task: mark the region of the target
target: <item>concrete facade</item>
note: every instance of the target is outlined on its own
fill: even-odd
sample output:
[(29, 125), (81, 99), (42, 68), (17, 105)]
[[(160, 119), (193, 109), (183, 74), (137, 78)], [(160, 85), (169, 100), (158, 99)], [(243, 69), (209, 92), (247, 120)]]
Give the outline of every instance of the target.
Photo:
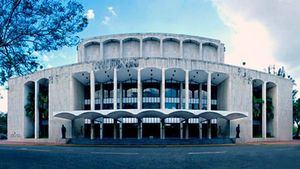
[[(38, 102), (39, 86), (48, 87), (48, 124), (48, 135), (45, 139), (54, 142), (61, 138), (61, 124), (66, 127), (66, 138), (73, 138), (80, 137), (86, 130), (82, 131), (82, 126), (89, 125), (91, 140), (95, 137), (94, 125), (99, 125), (99, 138), (103, 139), (103, 127), (106, 123), (102, 119), (109, 119), (114, 126), (114, 139), (119, 132), (119, 138), (122, 138), (122, 123), (125, 118), (132, 118), (139, 127), (137, 137), (142, 139), (144, 124), (138, 121), (149, 120), (144, 118), (159, 118), (161, 122), (154, 122), (160, 125), (160, 138), (165, 139), (165, 123), (172, 123), (165, 120), (179, 119), (180, 138), (189, 138), (189, 124), (199, 124), (199, 138), (202, 138), (201, 125), (208, 125), (207, 138), (211, 138), (211, 123), (226, 130), (226, 137), (235, 137), (237, 123), (241, 125), (241, 142), (272, 140), (292, 140), (292, 83), (287, 79), (255, 70), (224, 64), (224, 45), (218, 40), (193, 36), (173, 34), (147, 33), (144, 34), (128, 34), (101, 36), (83, 40), (78, 47), (78, 63), (70, 65), (42, 70), (29, 75), (10, 79), (8, 83), (9, 87), (8, 98), (8, 139), (17, 141), (30, 140), (41, 140), (39, 128), (42, 124), (39, 111)], [(254, 93), (263, 99), (272, 98), (273, 111), (274, 117), (268, 120), (267, 113), (267, 101), (262, 102), (260, 122), (254, 122), (252, 103)], [(30, 90), (35, 96), (35, 119), (30, 121), (24, 108), (28, 101), (27, 97)], [(147, 96), (146, 91), (147, 84), (155, 83), (159, 86), (159, 97)], [(130, 89), (122, 89), (133, 84), (137, 86)], [(258, 131), (258, 137), (253, 135), (253, 130)], [(200, 89), (191, 89), (198, 85)], [(158, 107), (150, 108), (157, 103)], [(252, 126), (257, 125), (259, 130)], [(187, 123), (186, 127), (180, 127)], [(178, 88), (173, 87), (178, 84)], [(128, 93), (133, 95), (129, 97)]]

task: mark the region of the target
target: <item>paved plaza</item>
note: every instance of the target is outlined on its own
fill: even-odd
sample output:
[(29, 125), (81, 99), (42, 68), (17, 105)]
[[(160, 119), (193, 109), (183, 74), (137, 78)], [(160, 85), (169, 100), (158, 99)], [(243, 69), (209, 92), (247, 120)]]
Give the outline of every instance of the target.
[(16, 146), (0, 145), (0, 169), (29, 168), (37, 169), (40, 168), (46, 169), (55, 168), (69, 169), (78, 168), (96, 168), (100, 169), (107, 168), (134, 168), (138, 169), (143, 168), (170, 168), (174, 169), (179, 168), (237, 168), (249, 169), (262, 168), (267, 169), (272, 168), (285, 169), (294, 168), (292, 169), (300, 168), (300, 144), (288, 145), (253, 145), (237, 145), (215, 146), (174, 146), (170, 147), (166, 146), (162, 147), (155, 146), (141, 147), (103, 147), (59, 146), (26, 146), (20, 145)]

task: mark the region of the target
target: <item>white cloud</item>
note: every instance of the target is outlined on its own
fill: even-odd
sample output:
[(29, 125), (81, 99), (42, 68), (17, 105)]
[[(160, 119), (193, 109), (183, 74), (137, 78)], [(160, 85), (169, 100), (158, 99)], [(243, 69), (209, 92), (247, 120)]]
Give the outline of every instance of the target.
[(117, 16), (117, 14), (112, 6), (108, 6), (110, 7), (107, 7), (108, 11), (114, 16)]
[(43, 60), (44, 62), (48, 62), (49, 61), (49, 57), (47, 55), (43, 55)]
[(300, 62), (299, 52), (300, 54), (300, 20), (296, 18), (300, 18), (300, 2), (296, 0), (242, 0), (244, 1), (236, 0), (212, 0), (215, 6), (217, 7), (219, 15), (225, 24), (229, 26), (232, 30), (232, 35), (229, 44), (230, 48), (227, 53), (227, 61), (231, 63), (238, 63), (240, 66), (241, 60), (246, 61), (248, 66), (262, 70), (264, 68), (270, 64), (284, 65), (286, 68), (287, 73), (292, 75), (295, 79), (300, 79), (300, 68), (297, 67)]
[(110, 17), (106, 16), (105, 15), (102, 21), (102, 24), (107, 25), (108, 25), (111, 19)]
[(88, 20), (89, 19), (90, 20), (95, 18), (94, 10), (93, 9), (89, 9), (86, 14)]
[(225, 58), (227, 62), (232, 64), (241, 65), (242, 62), (246, 62), (246, 66), (261, 70), (269, 65), (277, 62), (274, 58), (275, 51), (274, 50), (275, 46), (274, 41), (265, 26), (261, 23), (255, 20), (248, 20), (226, 5), (226, 3), (222, 3), (218, 1), (220, 3), (215, 2), (219, 14), (221, 18), (226, 25), (232, 29), (232, 34), (228, 44), (230, 47)]

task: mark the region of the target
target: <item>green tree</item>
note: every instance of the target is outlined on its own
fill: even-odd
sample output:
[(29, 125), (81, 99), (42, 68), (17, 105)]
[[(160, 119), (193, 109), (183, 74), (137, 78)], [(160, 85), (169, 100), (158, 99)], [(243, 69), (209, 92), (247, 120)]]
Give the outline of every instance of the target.
[(33, 92), (29, 92), (27, 96), (27, 103), (24, 108), (25, 108), (26, 113), (26, 117), (27, 116), (29, 117), (31, 121), (34, 121), (34, 115), (35, 117), (34, 113), (35, 103), (34, 97), (35, 97)]
[(0, 112), (0, 133), (2, 133), (6, 134), (7, 132), (7, 114), (5, 113)]
[[(264, 102), (265, 101), (261, 98), (258, 98), (255, 96), (253, 96), (253, 114), (254, 118), (259, 119), (262, 117), (262, 106)], [(266, 107), (266, 111), (267, 119), (272, 119), (274, 118), (274, 114), (273, 112), (274, 108), (272, 103), (272, 99), (271, 97), (267, 97)]]
[(296, 137), (299, 137), (300, 131), (300, 98), (296, 99), (296, 97), (294, 95), (296, 95), (298, 91), (296, 89), (293, 91), (293, 122), (297, 124), (297, 128)]
[(39, 68), (38, 58), (33, 54), (36, 52), (46, 52), (59, 49), (65, 46), (73, 46), (78, 44), (80, 40), (76, 34), (81, 31), (87, 26), (88, 22), (82, 5), (74, 0), (12, 0), (0, 0), (0, 85), (2, 85), (11, 77), (17, 75), (23, 75), (35, 71)]

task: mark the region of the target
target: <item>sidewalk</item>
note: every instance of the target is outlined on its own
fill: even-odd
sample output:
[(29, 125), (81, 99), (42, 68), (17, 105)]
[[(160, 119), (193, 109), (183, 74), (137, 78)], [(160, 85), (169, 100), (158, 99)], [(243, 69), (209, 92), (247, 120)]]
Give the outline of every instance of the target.
[(57, 142), (43, 141), (36, 141), (33, 139), (34, 140), (22, 141), (12, 141), (4, 140), (0, 140), (0, 145), (26, 145), (30, 146), (30, 145), (34, 146), (32, 145), (46, 145), (44, 146), (50, 145), (54, 145), (52, 146), (59, 145), (67, 145), (65, 141), (61, 142)]
[(257, 145), (300, 145), (300, 140), (294, 140), (290, 141), (266, 141), (250, 142), (244, 144)]
[(194, 146), (222, 146), (226, 145), (230, 146), (239, 145), (299, 145), (300, 147), (300, 140), (284, 141), (267, 141), (249, 142), (245, 143), (229, 144), (198, 144), (187, 145), (189, 144), (182, 145), (178, 144), (176, 145), (172, 144), (168, 145), (169, 144), (161, 145), (157, 144), (149, 145), (125, 145), (127, 144), (121, 145), (100, 145), (94, 144), (96, 145), (90, 144), (68, 144), (64, 143), (46, 142), (26, 141), (14, 141), (0, 140), (0, 146), (3, 145), (7, 145), (26, 146), (86, 146), (90, 147), (95, 146), (95, 147), (102, 146), (104, 147), (109, 146), (114, 146), (118, 147), (127, 146), (127, 147), (134, 146), (140, 147), (141, 146), (160, 146), (158, 147), (165, 146), (181, 146), (185, 147)]

